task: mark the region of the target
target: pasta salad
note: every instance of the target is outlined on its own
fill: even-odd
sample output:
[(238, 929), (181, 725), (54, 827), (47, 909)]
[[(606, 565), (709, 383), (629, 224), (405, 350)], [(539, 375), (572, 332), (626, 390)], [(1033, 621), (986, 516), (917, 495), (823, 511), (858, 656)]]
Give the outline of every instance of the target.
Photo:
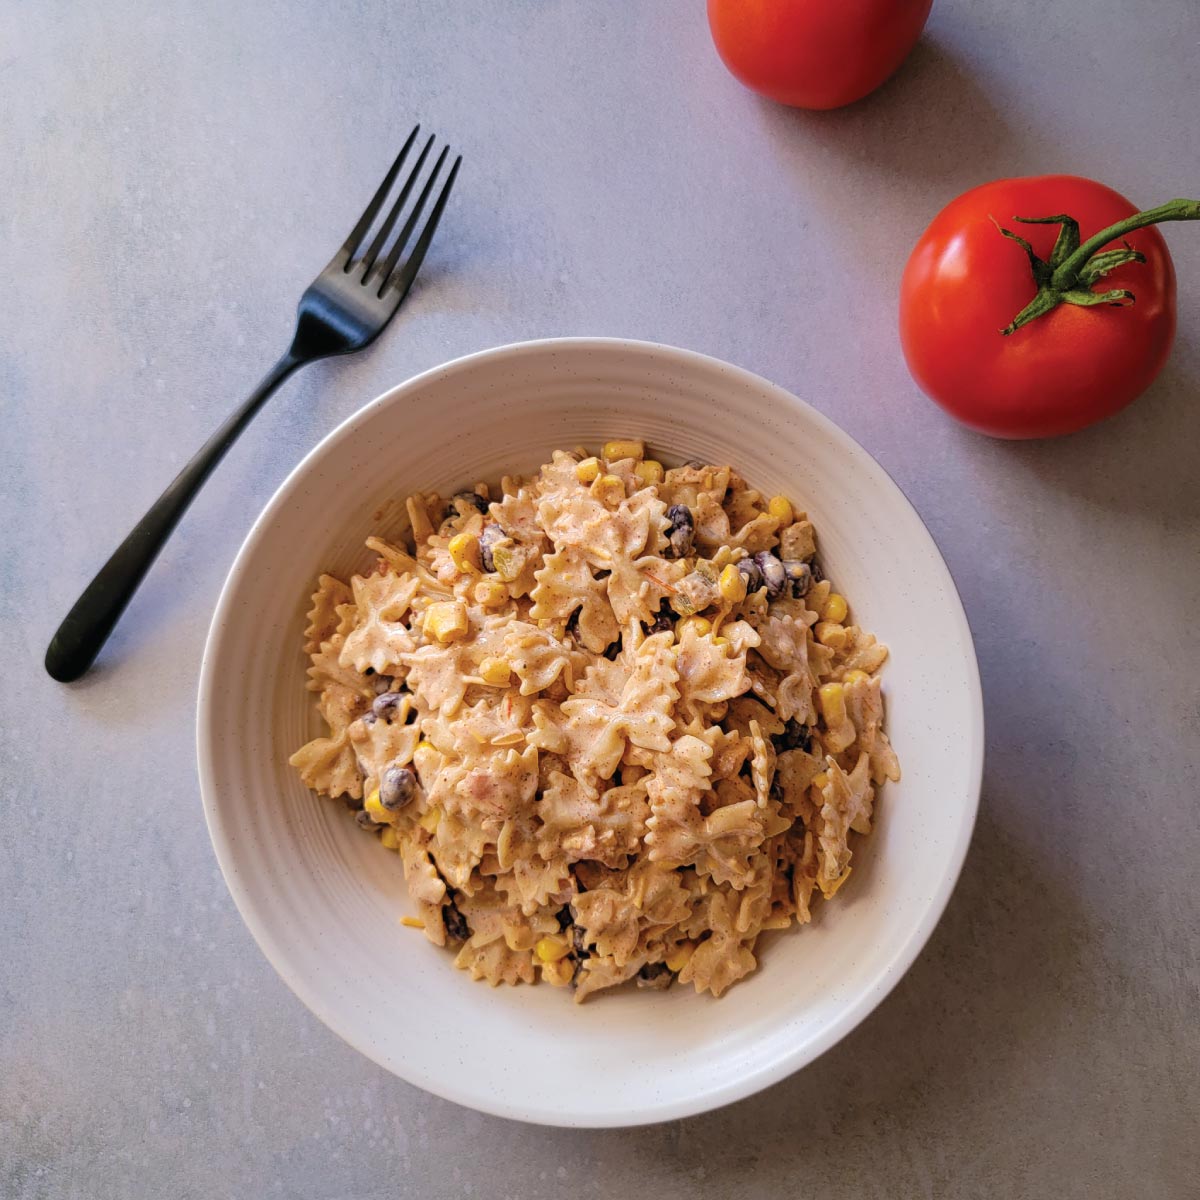
[(809, 922), (817, 895), (831, 900), (851, 875), (852, 835), (869, 833), (877, 787), (900, 774), (884, 725), (879, 673), (888, 649), (852, 622), (848, 602), (820, 572), (813, 524), (784, 497), (764, 498), (729, 467), (695, 463), (667, 470), (636, 441), (615, 441), (598, 454), (557, 451), (536, 476), (480, 485), (449, 500), (417, 493), (406, 501), (413, 548), (370, 537), (374, 568), (349, 580), (320, 576), (305, 629), (309, 683), (327, 730), (290, 757), (306, 787), (349, 803), (359, 825), (399, 856), (419, 925), (432, 943), (454, 948), (456, 965), (491, 984), (543, 981), (573, 988), (575, 1000), (635, 978), (639, 986), (667, 987), (676, 980), (716, 996), (755, 969), (759, 934)]

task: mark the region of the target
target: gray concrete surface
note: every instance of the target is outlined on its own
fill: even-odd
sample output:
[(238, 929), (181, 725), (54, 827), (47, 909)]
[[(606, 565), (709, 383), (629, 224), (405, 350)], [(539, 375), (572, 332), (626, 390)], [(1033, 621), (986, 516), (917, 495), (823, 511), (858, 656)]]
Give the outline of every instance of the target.
[[(924, 39), (902, 74), (866, 103), (826, 116), (783, 111), (744, 92), (716, 62), (699, 4), (173, 0), (11, 0), (0, 9), (0, 491), (4, 531), (0, 569), (0, 1194), (8, 1200), (77, 1197), (517, 1198), (1030, 1197), (1178, 1200), (1195, 1196), (1200, 1083), (1197, 584), (1200, 562), (1200, 228), (1167, 230), (1180, 277), (1181, 334), (1166, 372), (1139, 404), (1105, 426), (1057, 443), (1004, 445), (963, 432), (917, 394), (899, 356), (895, 315), (899, 270), (922, 225), (960, 189), (999, 175), (1065, 170), (1101, 177), (1146, 206), (1200, 188), (1200, 10), (1192, 0), (1162, 0), (1150, 14), (1119, 0), (940, 0)], [(978, 640), (990, 732), (982, 814), (963, 880), (928, 950), (875, 1016), (807, 1071), (726, 1111), (639, 1131), (584, 1133), (523, 1127), (456, 1108), (394, 1079), (337, 1041), (284, 988), (246, 933), (221, 881), (203, 826), (193, 755), (194, 692), (202, 643), (220, 583), (251, 520), (298, 457), (337, 422), (389, 384), (450, 357), (508, 340), (571, 333), (631, 335), (690, 346), (747, 365), (807, 398), (870, 448), (913, 499), (955, 571)], [(92, 677), (64, 690), (40, 673), (45, 641), (82, 584), (165, 482), (282, 348), (298, 292), (326, 258), (416, 116), (463, 147), (462, 184), (408, 313), (369, 354), (308, 370), (288, 386), (230, 456), (176, 535)]]

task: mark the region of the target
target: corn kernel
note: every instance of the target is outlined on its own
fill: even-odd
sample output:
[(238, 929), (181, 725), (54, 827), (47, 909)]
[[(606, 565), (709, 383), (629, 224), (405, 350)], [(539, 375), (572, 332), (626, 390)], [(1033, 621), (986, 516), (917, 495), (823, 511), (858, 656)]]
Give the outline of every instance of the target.
[(569, 953), (569, 947), (563, 938), (547, 936), (540, 939), (536, 944), (535, 951), (537, 958), (544, 963), (552, 963), (560, 961)]
[(425, 929), (425, 922), (420, 918), (405, 916), (400, 919), (400, 924), (405, 927), (419, 929)]
[(823, 645), (835, 650), (843, 648), (847, 639), (845, 627), (839, 624), (828, 621), (819, 621), (813, 628), (816, 639)]
[(490, 685), (500, 687), (508, 685), (511, 674), (511, 670), (509, 665), (504, 659), (490, 656), (484, 658), (480, 664), (479, 673), (484, 682)]
[(780, 526), (786, 526), (791, 524), (793, 520), (793, 509), (787, 498), (781, 495), (777, 495), (770, 500), (768, 506), (768, 514), (777, 521)]
[(619, 477), (609, 474), (605, 474), (598, 477), (592, 485), (590, 490), (593, 496), (605, 504), (616, 505), (625, 499), (625, 491), (623, 482)]
[(855, 669), (846, 673), (844, 680), (847, 683), (856, 683), (862, 681), (869, 681), (870, 677), (866, 671), (859, 669)]
[(729, 639), (723, 636), (717, 636), (713, 638), (713, 644), (716, 646), (726, 646), (730, 644)]
[(712, 626), (708, 619), (701, 616), (690, 616), (679, 622), (677, 626), (677, 633), (681, 638), (685, 630), (690, 629), (698, 636), (705, 636), (711, 632)]
[(388, 825), (382, 832), (380, 836), (380, 841), (384, 848), (393, 851), (399, 850), (399, 837), (394, 827)]
[(431, 834), (436, 833), (442, 816), (442, 808), (435, 806), (422, 815), (418, 820), (418, 824), (424, 829)]
[(428, 740), (423, 738), (418, 741), (414, 753), (424, 751), (433, 751), (437, 748)]
[(830, 777), (828, 772), (822, 772), (813, 777), (812, 784), (819, 789), (824, 789), (829, 783)]
[(464, 604), (459, 601), (434, 602), (426, 609), (423, 626), (425, 633), (443, 644), (463, 638), (468, 631), (467, 611)]
[(831, 593), (827, 598), (821, 612), (821, 616), (828, 621), (843, 624), (848, 614), (848, 605), (845, 597), (837, 593)]
[(730, 604), (736, 604), (745, 599), (747, 592), (747, 585), (746, 578), (734, 564), (728, 564), (721, 572), (719, 579), (719, 588), (722, 598)]
[(597, 457), (589, 457), (577, 465), (575, 473), (578, 481), (583, 484), (589, 485), (595, 481), (601, 473), (601, 463)]
[(819, 700), (822, 714), (828, 728), (832, 729), (841, 725), (846, 719), (846, 714), (843, 685), (839, 683), (829, 683), (822, 686), (819, 690)]
[(364, 800), (364, 809), (376, 824), (390, 824), (394, 814), (384, 807), (381, 801), (379, 788), (374, 788)]
[(485, 607), (497, 608), (506, 603), (509, 595), (508, 590), (502, 583), (496, 580), (485, 579), (476, 584), (474, 590), (474, 597), (477, 603)]
[(695, 945), (691, 942), (684, 942), (679, 944), (669, 957), (665, 959), (666, 966), (672, 971), (677, 973), (683, 969), (687, 964), (695, 950)]
[(662, 464), (655, 460), (647, 460), (638, 463), (634, 469), (636, 477), (643, 486), (656, 486), (663, 481), (665, 472)]
[(643, 441), (630, 439), (631, 440), (615, 440), (605, 443), (602, 452), (603, 458), (609, 462), (631, 459), (641, 460), (644, 456), (645, 449)]
[(463, 573), (479, 571), (480, 567), (480, 551), (479, 540), (475, 535), (463, 532), (456, 535), (450, 539), (447, 547), (452, 561), (459, 572)]

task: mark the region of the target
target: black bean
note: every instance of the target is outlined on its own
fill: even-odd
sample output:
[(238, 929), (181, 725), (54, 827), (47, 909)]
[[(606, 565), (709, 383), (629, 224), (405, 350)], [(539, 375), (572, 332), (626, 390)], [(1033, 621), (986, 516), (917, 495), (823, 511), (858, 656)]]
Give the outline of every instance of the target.
[(677, 616), (668, 604), (664, 601), (654, 619), (647, 629), (647, 636), (674, 630)]
[(783, 731), (771, 737), (772, 742), (777, 752), (781, 753), (795, 749), (800, 749), (807, 753), (811, 751), (812, 737), (812, 728), (792, 718), (788, 720)]
[(683, 558), (691, 551), (694, 534), (694, 517), (687, 505), (677, 504), (669, 507), (666, 514), (670, 523), (667, 532), (669, 545), (666, 557)]
[(808, 593), (813, 583), (813, 575), (812, 570), (808, 563), (798, 560), (783, 560), (783, 566), (789, 582), (792, 596), (799, 599)]
[(458, 941), (466, 941), (471, 935), (470, 927), (452, 899), (442, 907), (442, 916), (447, 938)]
[(740, 559), (736, 564), (736, 568), (745, 580), (748, 594), (758, 590), (762, 585), (762, 574), (753, 558)]
[(377, 717), (390, 717), (398, 706), (405, 693), (398, 691), (388, 691), (376, 697), (372, 704), (372, 713)]
[(413, 771), (406, 767), (393, 767), (386, 769), (380, 781), (380, 803), (390, 811), (396, 811), (406, 806), (414, 798), (416, 791), (416, 777)]
[(826, 577), (820, 565), (814, 557), (810, 562), (811, 579), (814, 584), (823, 581)]
[(479, 537), (481, 564), (482, 568), (485, 572), (494, 572), (495, 568), (493, 550), (495, 544), (507, 536), (502, 528), (494, 523), (488, 523), (483, 528)]
[(671, 986), (674, 979), (674, 975), (665, 963), (647, 963), (639, 971), (637, 977), (637, 987), (642, 988), (664, 989)]
[(788, 579), (782, 562), (770, 551), (762, 551), (754, 556), (754, 561), (760, 572), (769, 598), (774, 599), (780, 597), (787, 586)]
[(382, 830), (383, 825), (376, 823), (368, 813), (363, 810), (356, 811), (356, 822), (360, 828), (373, 832), (378, 832)]
[(583, 929), (575, 924), (572, 930), (572, 944), (575, 955), (581, 959), (590, 957), (590, 951), (588, 950)]
[(469, 491), (457, 493), (446, 506), (444, 513), (444, 520), (449, 520), (463, 515), (466, 510), (472, 508), (485, 515), (488, 511), (488, 501), (476, 493)]

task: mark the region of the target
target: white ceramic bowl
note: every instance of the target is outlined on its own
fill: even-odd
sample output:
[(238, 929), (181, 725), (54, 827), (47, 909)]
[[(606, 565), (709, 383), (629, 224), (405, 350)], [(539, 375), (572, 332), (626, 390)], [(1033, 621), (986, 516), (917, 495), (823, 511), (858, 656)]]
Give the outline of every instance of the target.
[[(817, 412), (763, 379), (711, 358), (654, 344), (600, 338), (517, 344), (462, 358), (395, 387), (339, 426), (294, 470), (254, 525), (224, 585), (204, 655), (199, 695), (198, 744), (200, 779), (211, 837), (227, 883), (248, 926), (280, 975), (317, 1016), (360, 1051), (410, 1082), (459, 1103), (501, 1116), (555, 1125), (616, 1127), (686, 1116), (749, 1095), (805, 1065), (859, 1023), (900, 979), (935, 927), (960, 871), (976, 813), (983, 758), (982, 698), (970, 634), (952, 579), (931, 537), (901, 492), (864, 450)], [(318, 730), (300, 645), (307, 599), (320, 569), (345, 575), (371, 561), (361, 544), (371, 530), (403, 531), (403, 498), (412, 490), (451, 492), (504, 473), (533, 471), (555, 448), (594, 447), (611, 437), (641, 436), (668, 465), (693, 459), (732, 464), (761, 491), (788, 494), (817, 524), (822, 562), (864, 625), (892, 647), (885, 678), (889, 728), (905, 777), (883, 790), (876, 830), (856, 847), (855, 878), (809, 927), (764, 938), (759, 970), (717, 1001), (678, 986), (667, 993), (625, 990), (574, 1005), (570, 993), (547, 986), (491, 989), (452, 967), (451, 957), (396, 920), (411, 909), (397, 858), (358, 831), (345, 806), (307, 793), (285, 762), (290, 753)]]

